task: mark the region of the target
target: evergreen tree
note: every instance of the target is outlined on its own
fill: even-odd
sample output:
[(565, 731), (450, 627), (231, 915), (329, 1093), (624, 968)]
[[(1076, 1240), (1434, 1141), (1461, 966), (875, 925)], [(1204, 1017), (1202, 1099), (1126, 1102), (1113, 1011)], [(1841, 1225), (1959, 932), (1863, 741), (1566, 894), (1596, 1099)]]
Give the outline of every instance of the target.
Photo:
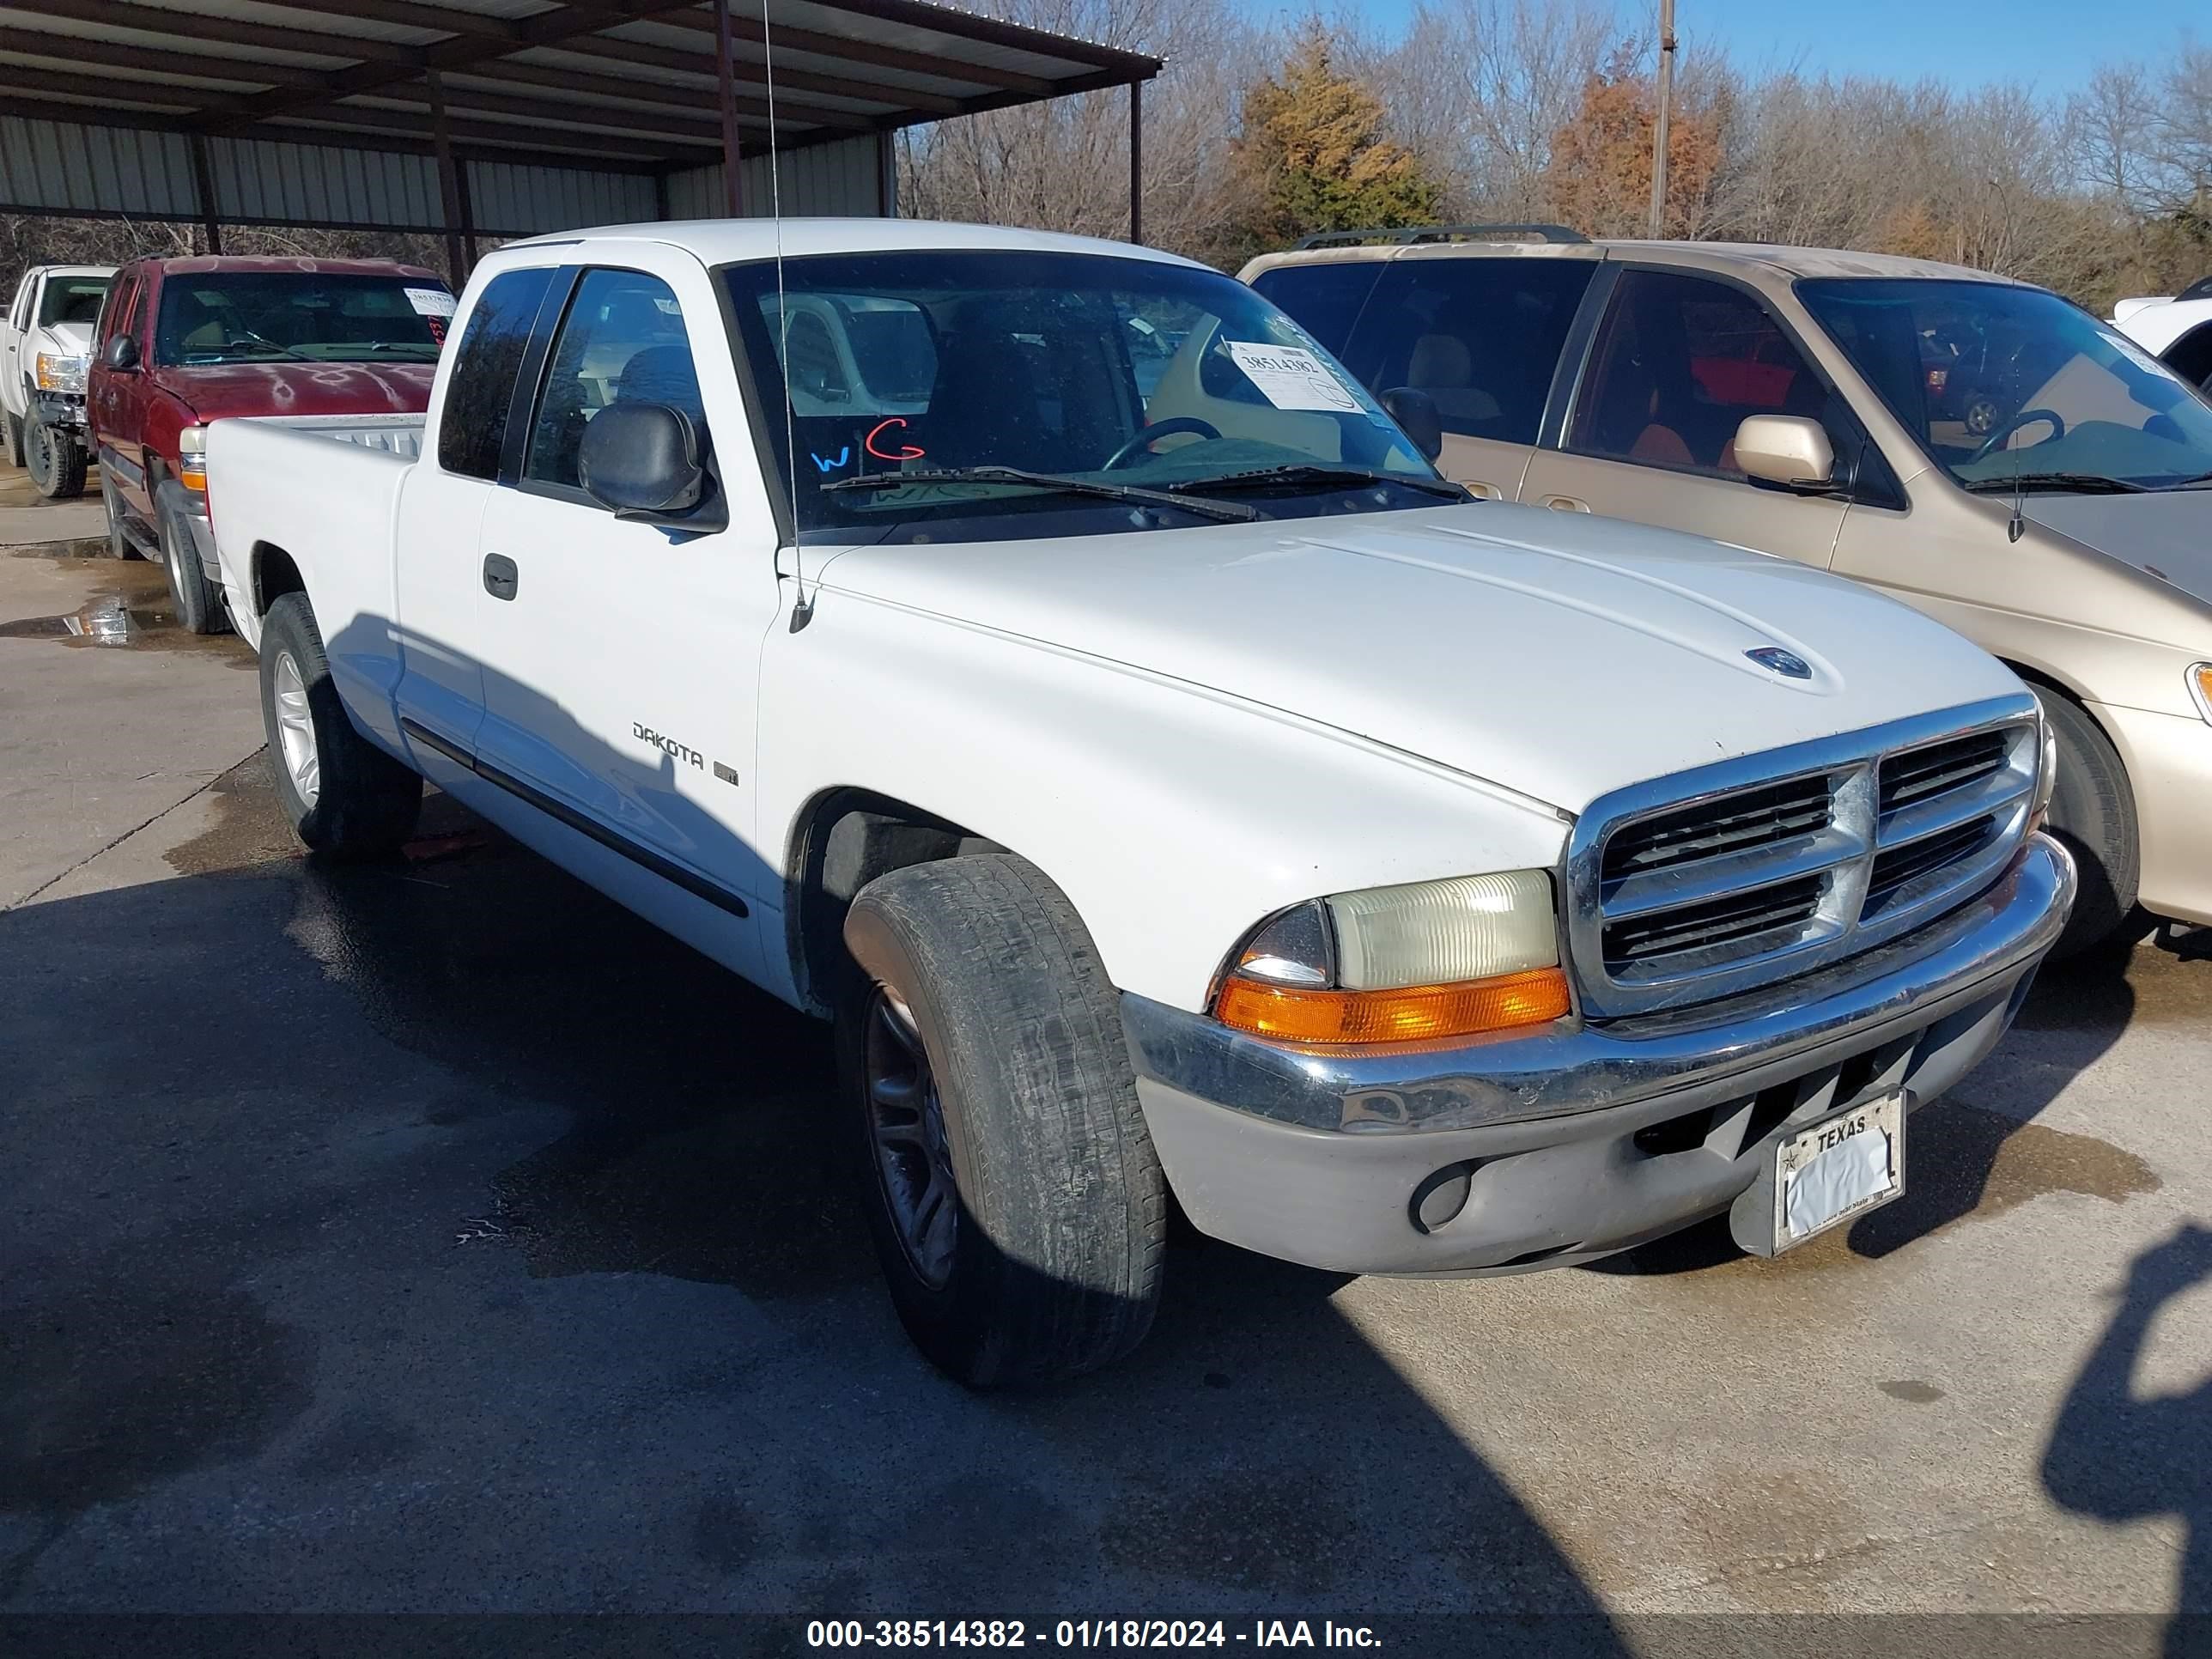
[(1442, 191), (1411, 150), (1385, 137), (1382, 103), (1365, 84), (1334, 67), (1334, 43), (1328, 27), (1316, 17), (1300, 27), (1284, 64), (1246, 94), (1242, 135), (1234, 143), (1237, 160), (1254, 191), (1247, 223), (1249, 238), (1257, 246), (1277, 246), (1316, 231), (1401, 227), (1436, 222)]

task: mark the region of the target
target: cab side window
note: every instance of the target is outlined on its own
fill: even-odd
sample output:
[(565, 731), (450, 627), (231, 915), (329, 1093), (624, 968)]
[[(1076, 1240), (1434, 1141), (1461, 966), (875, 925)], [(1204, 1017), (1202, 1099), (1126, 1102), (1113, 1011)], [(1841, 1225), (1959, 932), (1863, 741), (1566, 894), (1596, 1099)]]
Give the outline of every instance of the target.
[(1567, 447), (1599, 457), (1744, 477), (1733, 455), (1736, 428), (1749, 415), (1769, 412), (1820, 420), (1840, 458), (1856, 445), (1856, 427), (1762, 304), (1745, 291), (1704, 278), (1635, 269), (1623, 274), (1596, 342), (1589, 377), (1577, 398)]
[(600, 410), (619, 402), (657, 404), (676, 408), (691, 418), (704, 451), (708, 434), (688, 333), (673, 291), (659, 278), (635, 271), (602, 267), (586, 271), (578, 283), (554, 345), (533, 424), (523, 475), (526, 482), (567, 489), (579, 489), (578, 456), (586, 427)]
[(511, 407), (537, 314), (555, 272), (544, 267), (504, 272), (489, 283), (472, 308), (447, 383), (440, 418), (438, 461), (444, 471), (489, 480), (499, 477)]
[(1516, 444), (1534, 443), (1563, 346), (1597, 266), (1594, 259), (1516, 257), (1404, 258), (1391, 263), (1376, 285), (1344, 355), (1346, 364), (1373, 391), (1405, 387), (1423, 391), (1435, 402), (1446, 433)]

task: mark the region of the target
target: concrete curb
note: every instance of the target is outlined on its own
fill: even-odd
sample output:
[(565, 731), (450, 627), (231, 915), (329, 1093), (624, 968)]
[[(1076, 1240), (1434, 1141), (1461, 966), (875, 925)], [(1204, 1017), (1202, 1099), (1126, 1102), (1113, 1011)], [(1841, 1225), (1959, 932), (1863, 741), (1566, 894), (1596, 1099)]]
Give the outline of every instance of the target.
[(0, 544), (0, 555), (14, 557), (74, 558), (106, 557), (109, 553), (108, 543), (104, 536), (22, 544)]

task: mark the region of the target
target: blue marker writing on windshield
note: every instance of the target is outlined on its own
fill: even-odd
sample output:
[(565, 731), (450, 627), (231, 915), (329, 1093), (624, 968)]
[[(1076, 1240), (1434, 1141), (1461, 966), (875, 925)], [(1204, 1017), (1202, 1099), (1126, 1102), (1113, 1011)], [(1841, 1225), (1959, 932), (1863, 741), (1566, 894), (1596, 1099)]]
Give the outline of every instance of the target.
[(826, 474), (848, 464), (850, 453), (850, 445), (842, 447), (835, 458), (828, 459), (810, 452), (810, 456), (820, 472)]

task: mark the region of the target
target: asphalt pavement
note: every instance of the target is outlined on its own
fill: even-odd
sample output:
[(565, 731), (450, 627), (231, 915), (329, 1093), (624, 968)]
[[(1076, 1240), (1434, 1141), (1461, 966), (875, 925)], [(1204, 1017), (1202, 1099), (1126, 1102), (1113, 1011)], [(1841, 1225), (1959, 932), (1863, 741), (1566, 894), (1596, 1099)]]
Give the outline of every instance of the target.
[[(266, 783), (251, 663), (237, 641), (193, 641), (165, 626), (158, 570), (106, 561), (0, 556), (0, 1610), (10, 1612), (753, 1613), (793, 1641), (806, 1618), (1230, 1619), (1434, 1616), (1426, 1631), (1563, 1630), (1502, 1615), (1571, 1617), (1590, 1651), (1740, 1651), (1746, 1613), (1865, 1613), (1865, 1651), (2195, 1651), (2212, 1600), (2212, 933), (2174, 931), (2043, 976), (2014, 1033), (1963, 1086), (1914, 1117), (1905, 1200), (1772, 1263), (1744, 1259), (1711, 1226), (1594, 1268), (1486, 1281), (1345, 1280), (1188, 1239), (1171, 1250), (1164, 1312), (1132, 1362), (1048, 1395), (976, 1398), (938, 1377), (907, 1346), (878, 1284), (848, 1177), (824, 1033), (435, 798), (409, 855), (385, 866), (320, 869), (289, 843)], [(125, 643), (101, 645), (65, 621), (110, 599), (131, 613)], [(2002, 1625), (1996, 1613), (2115, 1614), (2087, 1626)], [(1979, 1615), (1963, 1626), (1894, 1623), (1906, 1614)]]

